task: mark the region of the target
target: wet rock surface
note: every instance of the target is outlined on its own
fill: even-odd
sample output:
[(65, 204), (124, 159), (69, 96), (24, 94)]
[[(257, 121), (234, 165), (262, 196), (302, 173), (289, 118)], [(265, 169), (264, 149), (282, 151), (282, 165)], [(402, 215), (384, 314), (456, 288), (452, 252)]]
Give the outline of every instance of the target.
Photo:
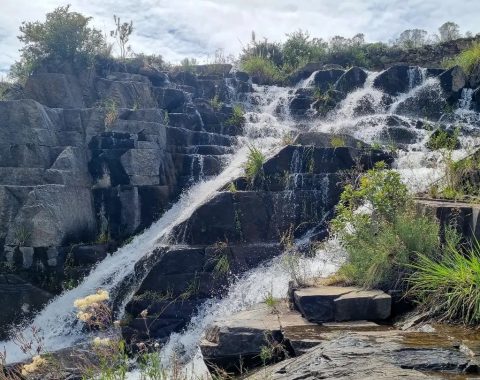
[[(66, 286), (73, 286), (103, 255), (86, 255), (81, 268), (70, 265), (67, 257), (75, 244), (90, 245), (112, 243), (107, 247), (111, 250), (158, 219), (184, 189), (200, 179), (216, 175), (222, 168), (224, 154), (230, 154), (237, 135), (242, 133), (242, 126), (230, 124), (233, 96), (252, 91), (248, 75), (233, 75), (230, 65), (200, 65), (192, 72), (164, 73), (149, 69), (127, 72), (121, 67), (74, 74), (39, 72), (28, 79), (21, 99), (0, 102), (1, 145), (0, 158), (0, 263), (35, 286), (56, 294)], [(210, 103), (216, 95), (221, 101), (221, 107), (214, 109)]]

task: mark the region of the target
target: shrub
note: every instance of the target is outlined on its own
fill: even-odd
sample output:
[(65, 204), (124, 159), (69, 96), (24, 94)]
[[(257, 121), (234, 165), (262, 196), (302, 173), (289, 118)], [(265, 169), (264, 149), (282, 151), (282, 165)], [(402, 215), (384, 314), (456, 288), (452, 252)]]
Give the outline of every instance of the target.
[(21, 50), (21, 59), (12, 66), (11, 75), (16, 79), (24, 79), (43, 63), (50, 63), (60, 67), (64, 62), (77, 63), (84, 65), (93, 62), (93, 58), (97, 52), (105, 48), (105, 40), (100, 31), (88, 26), (91, 18), (69, 10), (70, 5), (56, 8), (52, 13), (47, 13), (45, 22), (24, 22), (20, 28), (21, 35), (17, 38), (26, 45)]
[(251, 75), (250, 76), (258, 78), (259, 82), (263, 84), (274, 84), (282, 81), (284, 78), (279, 68), (271, 61), (267, 58), (259, 56), (253, 56), (245, 59), (241, 61), (241, 69)]
[(433, 132), (430, 137), (428, 142), (426, 143), (426, 147), (432, 150), (436, 150), (443, 149), (451, 150), (456, 149), (459, 145), (459, 135), (460, 131), (457, 127), (453, 132), (440, 129)]
[(409, 293), (415, 297), (422, 307), (429, 310), (441, 319), (448, 320), (459, 320), (465, 323), (480, 323), (480, 247), (478, 241), (474, 242), (473, 246), (468, 249), (463, 250), (455, 243), (459, 240), (454, 237), (454, 241), (448, 238), (444, 253), (435, 257), (419, 253), (416, 263), (411, 266), (415, 271), (409, 279), (410, 288)]
[(408, 266), (415, 252), (419, 252), (426, 255), (430, 255), (438, 249), (439, 241), (439, 224), (434, 218), (426, 215), (421, 215), (414, 209), (406, 187), (401, 181), (398, 173), (390, 170), (385, 170), (382, 166), (378, 166), (363, 175), (357, 184), (346, 186), (337, 209), (337, 214), (331, 224), (347, 253), (347, 260), (338, 273), (350, 283), (368, 288), (379, 287), (385, 289), (397, 288), (408, 273)]
[(242, 106), (237, 104), (238, 105), (234, 105), (232, 110), (232, 114), (228, 120), (226, 122), (227, 125), (234, 126), (238, 126), (240, 127), (244, 125), (246, 120), (245, 117), (245, 112)]
[(262, 152), (258, 149), (250, 145), (249, 150), (249, 154), (247, 160), (245, 164), (245, 174), (248, 180), (253, 187), (255, 184), (263, 182), (264, 178), (263, 165), (265, 161), (265, 157)]
[(470, 74), (476, 66), (480, 64), (480, 42), (476, 42), (468, 49), (463, 51), (453, 58), (447, 59), (443, 61), (443, 65), (448, 68), (459, 65), (467, 74)]

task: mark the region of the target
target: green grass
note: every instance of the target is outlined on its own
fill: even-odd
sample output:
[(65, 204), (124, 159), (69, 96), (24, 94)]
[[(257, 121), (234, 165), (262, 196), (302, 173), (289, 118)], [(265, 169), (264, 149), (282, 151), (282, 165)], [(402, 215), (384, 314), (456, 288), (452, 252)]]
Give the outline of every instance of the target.
[(392, 222), (384, 220), (355, 222), (355, 232), (343, 238), (343, 244), (348, 256), (347, 263), (341, 267), (339, 273), (348, 283), (367, 288), (397, 289), (403, 287), (403, 281), (409, 270), (409, 266), (413, 257), (419, 252), (426, 256), (430, 256), (439, 249), (439, 225), (436, 220), (428, 216), (421, 216), (411, 209), (398, 214)]
[(219, 111), (222, 107), (223, 106), (223, 102), (220, 99), (218, 95), (216, 95), (210, 100), (210, 104), (215, 111)]
[(255, 186), (253, 185), (263, 182), (264, 178), (263, 165), (265, 162), (265, 157), (261, 151), (253, 146), (250, 146), (247, 161), (245, 164), (245, 175), (251, 186)]
[(448, 59), (444, 60), (443, 65), (448, 68), (455, 66), (459, 66), (468, 74), (472, 73), (473, 69), (480, 63), (480, 43), (475, 41), (469, 49), (463, 51), (455, 57)]
[(266, 58), (259, 56), (252, 56), (245, 59), (241, 62), (241, 69), (249, 74), (253, 77), (257, 77), (261, 83), (268, 84), (273, 84), (281, 82), (285, 79), (284, 78), (280, 70), (273, 62)]
[(330, 143), (333, 148), (345, 147), (346, 145), (345, 139), (343, 137), (339, 136), (332, 136), (330, 140)]
[(447, 241), (446, 248), (442, 254), (434, 257), (424, 254), (419, 254), (416, 262), (412, 266), (415, 272), (410, 276), (409, 281), (410, 286), (409, 293), (416, 298), (422, 307), (428, 309), (435, 315), (444, 320), (456, 320), (468, 324), (480, 322), (480, 247), (476, 240), (470, 249), (463, 250), (454, 243)]
[(226, 122), (227, 125), (240, 127), (244, 125), (246, 120), (245, 117), (245, 112), (242, 106), (238, 104), (233, 106), (232, 110), (232, 114), (228, 120)]

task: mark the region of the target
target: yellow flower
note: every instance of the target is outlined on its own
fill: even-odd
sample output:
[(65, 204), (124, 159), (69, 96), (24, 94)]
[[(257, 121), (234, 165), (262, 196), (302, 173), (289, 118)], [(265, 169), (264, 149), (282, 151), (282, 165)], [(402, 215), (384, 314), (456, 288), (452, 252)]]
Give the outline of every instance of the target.
[(78, 299), (74, 301), (74, 306), (80, 310), (84, 310), (89, 307), (94, 305), (105, 301), (109, 299), (109, 293), (105, 290), (98, 290), (96, 294), (89, 295), (83, 298)]
[(35, 372), (41, 367), (47, 364), (47, 361), (43, 358), (38, 355), (32, 358), (32, 363), (23, 365), (22, 368), (21, 372), (22, 376), (27, 376), (27, 375)]
[(86, 322), (90, 321), (93, 317), (94, 316), (90, 313), (81, 311), (78, 313), (77, 314), (77, 318), (80, 320), (84, 322)]
[(148, 315), (148, 310), (146, 309), (144, 309), (140, 314), (142, 318), (146, 318)]
[(105, 338), (95, 337), (93, 340), (93, 345), (96, 346), (108, 346), (110, 344), (110, 340), (109, 338)]

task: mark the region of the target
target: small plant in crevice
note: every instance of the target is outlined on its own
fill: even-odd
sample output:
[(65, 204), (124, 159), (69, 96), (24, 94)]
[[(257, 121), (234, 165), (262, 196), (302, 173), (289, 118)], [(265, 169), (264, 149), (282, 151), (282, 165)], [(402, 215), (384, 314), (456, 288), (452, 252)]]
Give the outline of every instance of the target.
[(336, 148), (345, 147), (346, 145), (345, 139), (341, 136), (337, 135), (335, 135), (331, 137), (330, 141), (330, 145), (334, 148)]
[(109, 98), (104, 101), (105, 116), (104, 119), (105, 127), (110, 129), (118, 119), (119, 113), (118, 108), (117, 101), (114, 99)]
[(265, 156), (260, 150), (253, 146), (249, 146), (249, 152), (245, 166), (245, 175), (248, 181), (252, 187), (262, 184), (265, 180), (265, 176), (263, 168), (265, 161)]
[(273, 296), (273, 290), (271, 290), (265, 294), (263, 301), (270, 310), (272, 314), (277, 314), (279, 313), (278, 306), (280, 301)]
[(15, 244), (19, 246), (25, 246), (30, 239), (32, 234), (31, 230), (27, 227), (24, 225), (20, 225), (15, 228), (14, 233)]
[(228, 275), (231, 269), (231, 264), (230, 251), (228, 245), (228, 241), (223, 242), (217, 242), (213, 247), (213, 256), (210, 261), (214, 264), (213, 270), (213, 274), (214, 278), (223, 278)]
[(169, 112), (166, 110), (164, 110), (163, 115), (163, 123), (164, 125), (168, 125), (170, 120), (169, 117)]
[(210, 104), (212, 108), (216, 111), (220, 111), (223, 105), (223, 103), (220, 99), (218, 95), (216, 95), (210, 100)]
[(233, 106), (232, 111), (232, 115), (226, 120), (226, 124), (230, 126), (242, 127), (245, 124), (246, 120), (245, 116), (245, 112), (242, 106), (238, 104), (237, 104)]

